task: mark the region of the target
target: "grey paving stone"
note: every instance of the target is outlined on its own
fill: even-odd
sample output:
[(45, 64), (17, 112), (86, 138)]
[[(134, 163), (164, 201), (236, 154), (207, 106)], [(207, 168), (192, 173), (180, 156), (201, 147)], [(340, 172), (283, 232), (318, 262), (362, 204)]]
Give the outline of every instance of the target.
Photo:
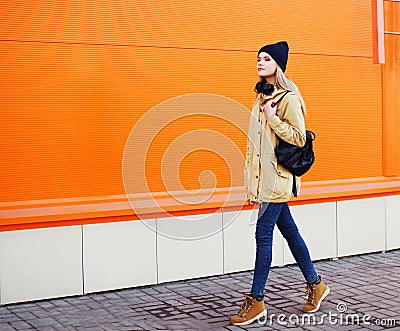
[(32, 326), (37, 328), (42, 329), (46, 327), (51, 327), (55, 328), (55, 326), (59, 325), (58, 321), (48, 317), (46, 318), (37, 319), (29, 321), (29, 322)]
[(3, 331), (14, 331), (18, 329), (16, 329), (9, 324), (7, 323), (3, 323), (1, 324), (1, 328), (0, 330)]
[(238, 326), (230, 325), (229, 326), (225, 326), (224, 329), (234, 331), (239, 331), (243, 330), (243, 328)]
[(31, 329), (32, 327), (33, 326), (24, 321), (19, 321), (17, 322), (11, 322), (10, 325), (17, 330), (22, 330)]
[(21, 320), (30, 321), (28, 320), (33, 320), (38, 319), (36, 318), (38, 317), (33, 314), (29, 312), (16, 312), (15, 315)]
[(0, 316), (0, 323), (10, 323), (20, 321), (22, 320), (22, 318), (16, 315), (12, 314), (5, 314), (4, 316)]

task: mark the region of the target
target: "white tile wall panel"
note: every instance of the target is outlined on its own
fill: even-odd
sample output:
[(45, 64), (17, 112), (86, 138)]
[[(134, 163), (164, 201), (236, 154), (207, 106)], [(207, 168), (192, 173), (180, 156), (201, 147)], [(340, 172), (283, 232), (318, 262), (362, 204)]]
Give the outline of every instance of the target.
[(82, 267), (82, 237), (81, 226), (71, 226), (67, 227), (60, 227), (0, 232), (0, 291), (2, 304), (83, 294)]
[(84, 275), (85, 293), (131, 287), (157, 283), (156, 246), (156, 222), (153, 218), (149, 220), (141, 220), (84, 225), (83, 227), (84, 249)]
[(400, 248), (400, 196), (399, 195), (395, 196), (387, 196), (386, 199), (386, 239), (387, 237), (386, 246), (386, 250), (396, 249)]
[(222, 213), (217, 213), (213, 214), (206, 214), (167, 218), (157, 219), (157, 249), (158, 271), (158, 278), (159, 282), (166, 282), (181, 279), (186, 279), (221, 274), (223, 273), (223, 251), (222, 228)]
[(341, 201), (337, 201), (337, 224), (338, 246), (338, 257), (380, 251), (384, 251), (386, 247), (385, 242), (385, 197), (378, 197), (376, 198), (371, 198), (355, 200)]

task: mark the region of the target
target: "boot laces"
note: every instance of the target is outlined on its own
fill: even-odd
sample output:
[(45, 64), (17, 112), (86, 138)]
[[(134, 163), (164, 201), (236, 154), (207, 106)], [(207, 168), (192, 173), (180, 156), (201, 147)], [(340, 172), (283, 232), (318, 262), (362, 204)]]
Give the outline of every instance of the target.
[(307, 301), (312, 305), (314, 305), (315, 296), (315, 292), (313, 286), (307, 284), (305, 288), (306, 288), (306, 292), (305, 295), (309, 297), (308, 298)]
[(240, 310), (238, 314), (240, 317), (244, 317), (248, 312), (252, 306), (253, 301), (254, 299), (250, 297), (245, 297), (245, 298), (240, 308)]

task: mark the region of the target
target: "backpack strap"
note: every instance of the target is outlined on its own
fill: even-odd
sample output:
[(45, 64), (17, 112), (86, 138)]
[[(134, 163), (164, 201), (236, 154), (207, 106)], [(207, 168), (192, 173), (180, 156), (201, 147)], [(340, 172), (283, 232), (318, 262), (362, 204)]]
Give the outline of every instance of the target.
[(290, 92), (292, 91), (286, 91), (279, 99), (271, 104), (272, 107), (275, 107), (275, 105), (278, 105), (283, 98)]
[[(296, 177), (293, 173), (292, 188), (292, 193), (294, 197), (297, 197), (298, 195), (296, 184)], [(286, 91), (277, 101), (272, 103), (271, 106), (274, 107), (280, 103), (280, 101), (291, 91)]]

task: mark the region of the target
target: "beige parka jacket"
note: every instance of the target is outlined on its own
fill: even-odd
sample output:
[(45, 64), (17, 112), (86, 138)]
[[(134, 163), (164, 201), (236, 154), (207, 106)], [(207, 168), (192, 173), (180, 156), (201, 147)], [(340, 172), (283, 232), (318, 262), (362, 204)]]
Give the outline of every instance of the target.
[[(274, 152), (279, 140), (278, 136), (282, 139), (290, 143), (300, 147), (304, 146), (306, 140), (305, 129), (305, 123), (300, 100), (296, 94), (292, 92), (287, 93), (278, 105), (276, 114), (267, 121), (265, 115), (262, 111), (263, 103), (271, 99), (277, 101), (287, 91), (281, 88), (276, 88), (272, 94), (267, 96), (258, 93), (254, 102), (250, 118), (247, 145), (245, 168), (245, 181), (247, 196), (247, 201), (256, 203), (267, 202), (286, 202), (291, 198), (293, 185), (293, 175), (286, 169), (277, 163), (276, 157)], [(300, 193), (300, 178), (295, 176), (297, 192)]]

